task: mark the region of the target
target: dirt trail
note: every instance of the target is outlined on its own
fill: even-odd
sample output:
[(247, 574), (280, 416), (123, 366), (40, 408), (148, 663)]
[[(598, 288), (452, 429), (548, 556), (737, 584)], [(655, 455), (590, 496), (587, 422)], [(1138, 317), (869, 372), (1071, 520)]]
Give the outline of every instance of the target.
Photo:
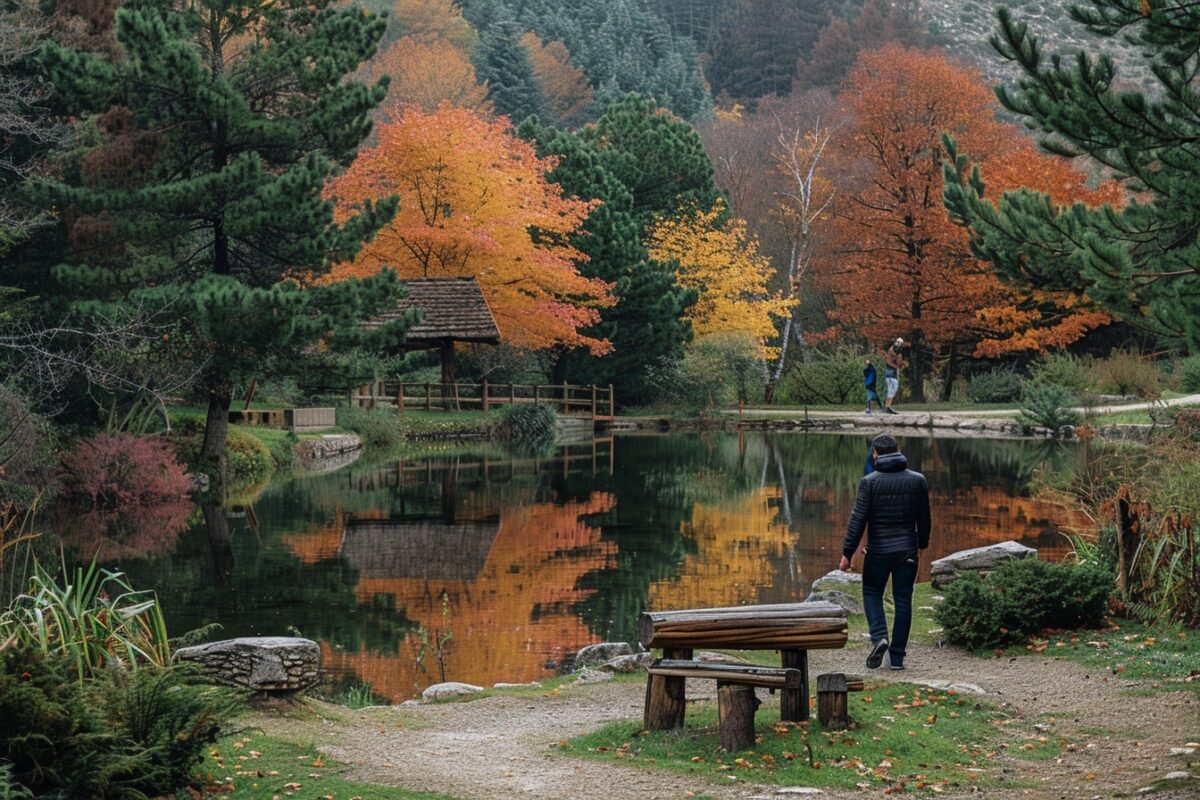
[[(774, 787), (743, 784), (725, 785), (662, 770), (595, 762), (551, 753), (558, 741), (593, 730), (610, 721), (641, 719), (643, 685), (619, 682), (564, 687), (560, 694), (531, 698), (500, 695), (471, 702), (371, 710), (349, 714), (345, 723), (327, 723), (319, 738), (337, 742), (321, 749), (352, 766), (355, 779), (444, 794), (467, 800), (494, 800), (505, 798), (642, 800), (689, 797), (688, 792), (714, 798), (786, 797)], [(997, 703), (1022, 716), (1050, 726), (1046, 735), (1068, 739), (1077, 750), (1063, 753), (1061, 762), (1000, 759), (993, 768), (1010, 769), (1005, 778), (1045, 787), (1041, 789), (986, 790), (986, 797), (1103, 798), (1133, 793), (1181, 766), (1170, 750), (1200, 733), (1200, 703), (1191, 692), (1160, 693), (1143, 697), (1126, 695), (1117, 679), (1065, 660), (1036, 657), (979, 659), (951, 648), (910, 645), (910, 669), (903, 673), (871, 673), (872, 679), (941, 680), (975, 684)], [(862, 646), (834, 652), (812, 653), (810, 671), (862, 672)], [(712, 698), (710, 682), (700, 680), (689, 687), (689, 698)], [(870, 797), (870, 793), (826, 790), (819, 796), (832, 799)], [(1196, 797), (1198, 793), (1155, 794), (1155, 799)]]

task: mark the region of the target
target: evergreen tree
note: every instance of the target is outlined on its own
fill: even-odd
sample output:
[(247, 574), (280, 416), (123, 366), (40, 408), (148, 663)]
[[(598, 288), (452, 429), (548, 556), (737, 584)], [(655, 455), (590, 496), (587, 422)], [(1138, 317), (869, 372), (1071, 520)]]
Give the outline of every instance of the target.
[[(325, 272), (333, 262), (348, 258), (395, 212), (395, 200), (364, 205), (357, 214), (335, 221), (332, 201), (321, 196), (327, 177), (350, 160), (370, 129), (369, 112), (385, 95), (386, 85), (366, 86), (345, 80), (374, 50), (384, 23), (356, 9), (335, 10), (324, 0), (282, 0), (269, 4), (208, 0), (184, 5), (166, 0), (127, 0), (116, 14), (116, 34), (123, 56), (117, 61), (49, 42), (38, 56), (58, 102), (70, 113), (100, 115), (103, 144), (80, 159), (80, 169), (41, 183), (35, 193), (45, 207), (61, 209), (63, 221), (94, 220), (87, 230), (71, 229), (76, 255), (53, 271), (60, 291), (78, 309), (134, 303), (167, 309), (179, 321), (193, 358), (204, 365), (201, 381), (209, 409), (201, 457), (222, 469), (229, 405), (236, 386), (261, 374), (265, 363), (295, 363), (307, 352), (362, 344), (361, 319), (395, 298), (400, 290), (392, 272), (373, 280), (304, 288), (295, 278)], [(390, 326), (372, 340), (393, 342), (403, 326)], [(130, 153), (137, 154), (133, 169), (121, 169)]]
[(1043, 147), (1066, 158), (1085, 156), (1101, 165), (1137, 196), (1121, 208), (1056, 207), (1046, 195), (1024, 189), (988, 198), (978, 170), (968, 171), (970, 154), (957, 155), (952, 142), (946, 170), (945, 202), (952, 215), (969, 226), (975, 251), (1013, 279), (1029, 281), (1038, 289), (1059, 289), (1085, 294), (1116, 315), (1197, 349), (1200, 345), (1200, 156), (1193, 145), (1200, 132), (1200, 97), (1194, 86), (1200, 64), (1200, 5), (1162, 0), (1093, 0), (1094, 8), (1071, 8), (1071, 18), (1098, 37), (1132, 39), (1144, 54), (1159, 89), (1145, 92), (1123, 88), (1112, 59), (1079, 51), (1074, 60), (1047, 56), (1028, 28), (1003, 8), (998, 11), (1000, 30), (991, 42), (1004, 58), (1018, 66), (1023, 74), (1016, 89), (998, 88), (1000, 103), (1040, 132)]
[(544, 102), (526, 49), (520, 41), (524, 31), (506, 12), (502, 11), (496, 17), (480, 28), (481, 36), (475, 59), (479, 79), (488, 83), (489, 97), (493, 102), (497, 112), (508, 116), (515, 122), (544, 113)]
[(797, 4), (792, 0), (742, 0), (727, 10), (713, 31), (709, 49), (711, 57), (707, 72), (714, 94), (742, 100), (754, 100), (767, 95), (787, 95), (790, 91), (798, 58), (806, 58), (821, 32), (830, 22), (829, 3), (825, 0)]

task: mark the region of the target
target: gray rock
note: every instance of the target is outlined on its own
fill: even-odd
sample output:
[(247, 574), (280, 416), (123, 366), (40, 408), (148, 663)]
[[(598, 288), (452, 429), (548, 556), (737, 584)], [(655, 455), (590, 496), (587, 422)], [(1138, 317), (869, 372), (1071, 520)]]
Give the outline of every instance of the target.
[(803, 602), (815, 602), (822, 601), (834, 603), (843, 609), (849, 614), (863, 614), (864, 610), (860, 602), (854, 597), (842, 591), (833, 589), (813, 592)]
[(628, 674), (646, 670), (653, 659), (652, 653), (647, 652), (618, 656), (601, 665), (600, 669), (610, 672)]
[(911, 682), (939, 691), (953, 691), (961, 695), (973, 695), (980, 696), (986, 694), (985, 690), (974, 684), (962, 682), (956, 682), (945, 680), (934, 680), (914, 680)]
[(977, 572), (981, 574), (987, 574), (1009, 560), (1024, 558), (1036, 558), (1038, 551), (1011, 540), (996, 544), (957, 552), (932, 562), (931, 567), (931, 577), (934, 588), (942, 589), (954, 581), (966, 572)]
[(540, 686), (540, 682), (516, 683), (510, 683), (500, 682), (493, 685), (493, 689), (509, 689), (532, 688), (536, 688)]
[(590, 669), (585, 669), (578, 674), (574, 684), (596, 683), (610, 680), (614, 677), (614, 673), (600, 670)]
[(435, 700), (453, 697), (472, 695), (484, 691), (483, 687), (459, 682), (448, 682), (431, 685), (422, 692), (422, 699), (427, 700)]
[(316, 642), (307, 639), (291, 637), (245, 637), (178, 649), (174, 655), (177, 660), (197, 663), (207, 675), (220, 682), (260, 692), (288, 694), (304, 690), (317, 683), (321, 660), (320, 649)]
[(632, 649), (628, 643), (622, 642), (606, 642), (587, 646), (579, 650), (574, 661), (576, 668), (605, 663), (619, 656), (632, 654)]
[(1057, 431), (1057, 437), (1061, 439), (1072, 440), (1076, 438), (1076, 430), (1075, 426), (1067, 424), (1059, 427)]
[(1190, 747), (1173, 747), (1169, 749), (1171, 755), (1177, 755), (1188, 756), (1196, 753), (1196, 748)]
[(1190, 773), (1185, 771), (1173, 771), (1168, 773), (1164, 776), (1164, 780), (1185, 780), (1192, 777)]
[(854, 584), (861, 584), (862, 578), (860, 574), (838, 570), (834, 570), (813, 581), (810, 593), (834, 589), (844, 586)]

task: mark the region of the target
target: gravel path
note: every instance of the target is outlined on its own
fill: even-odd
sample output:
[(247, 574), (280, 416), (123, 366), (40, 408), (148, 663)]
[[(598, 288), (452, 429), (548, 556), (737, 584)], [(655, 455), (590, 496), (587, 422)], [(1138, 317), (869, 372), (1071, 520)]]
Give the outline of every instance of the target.
[[(352, 766), (353, 778), (475, 800), (506, 798), (643, 800), (700, 796), (716, 798), (786, 797), (775, 787), (716, 784), (663, 770), (598, 762), (554, 754), (550, 750), (560, 741), (595, 729), (609, 721), (641, 719), (644, 688), (640, 683), (617, 682), (563, 687), (560, 693), (533, 698), (499, 695), (470, 702), (350, 712), (341, 722), (326, 722), (319, 736), (325, 752)], [(1068, 739), (1076, 747), (1058, 760), (1035, 762), (998, 758), (992, 768), (1008, 770), (1006, 778), (1044, 787), (1039, 789), (986, 790), (985, 797), (1106, 798), (1134, 792), (1184, 765), (1169, 749), (1200, 737), (1200, 703), (1190, 691), (1131, 696), (1114, 676), (1102, 675), (1065, 660), (1036, 657), (974, 658), (955, 649), (910, 645), (910, 669), (900, 675), (907, 681), (941, 680), (976, 684), (994, 701), (1021, 717), (1050, 726), (1047, 735)], [(863, 647), (857, 646), (841, 651), (812, 653), (810, 671), (862, 672)], [(689, 698), (713, 697), (710, 681), (699, 681), (689, 688)], [(824, 798), (863, 798), (868, 792), (823, 791)], [(1154, 798), (1200, 798), (1199, 781), (1195, 792), (1154, 794)], [(285, 735), (288, 722), (281, 720), (268, 726)], [(871, 679), (895, 677), (874, 672)]]
[[(1079, 407), (1072, 409), (1079, 414), (1101, 415), (1129, 411), (1145, 410), (1155, 407), (1166, 407), (1187, 406), (1200, 404), (1200, 394), (1192, 394), (1184, 396), (1155, 402), (1139, 402), (1112, 404), (1089, 407)], [(747, 408), (742, 412), (746, 417), (764, 416), (775, 418), (799, 417), (808, 416), (814, 418), (858, 418), (864, 416), (861, 411), (814, 410), (795, 409)], [(993, 409), (905, 412), (902, 406), (898, 406), (901, 413), (935, 414), (939, 416), (972, 418), (987, 418), (1013, 416), (1020, 410), (1016, 407), (1005, 409)], [(724, 409), (724, 414), (731, 415), (739, 414), (738, 409)]]

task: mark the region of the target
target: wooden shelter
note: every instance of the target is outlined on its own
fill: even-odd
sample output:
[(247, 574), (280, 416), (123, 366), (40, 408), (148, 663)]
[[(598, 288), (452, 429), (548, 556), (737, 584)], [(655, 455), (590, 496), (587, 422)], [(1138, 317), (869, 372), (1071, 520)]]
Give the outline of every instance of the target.
[(367, 327), (376, 327), (396, 319), (413, 309), (419, 309), (422, 313), (421, 321), (407, 331), (404, 346), (406, 351), (439, 349), (441, 356), (442, 384), (454, 383), (454, 343), (461, 342), (500, 344), (500, 334), (494, 317), (477, 280), (473, 277), (428, 277), (403, 280), (407, 294), (393, 309), (366, 323)]

